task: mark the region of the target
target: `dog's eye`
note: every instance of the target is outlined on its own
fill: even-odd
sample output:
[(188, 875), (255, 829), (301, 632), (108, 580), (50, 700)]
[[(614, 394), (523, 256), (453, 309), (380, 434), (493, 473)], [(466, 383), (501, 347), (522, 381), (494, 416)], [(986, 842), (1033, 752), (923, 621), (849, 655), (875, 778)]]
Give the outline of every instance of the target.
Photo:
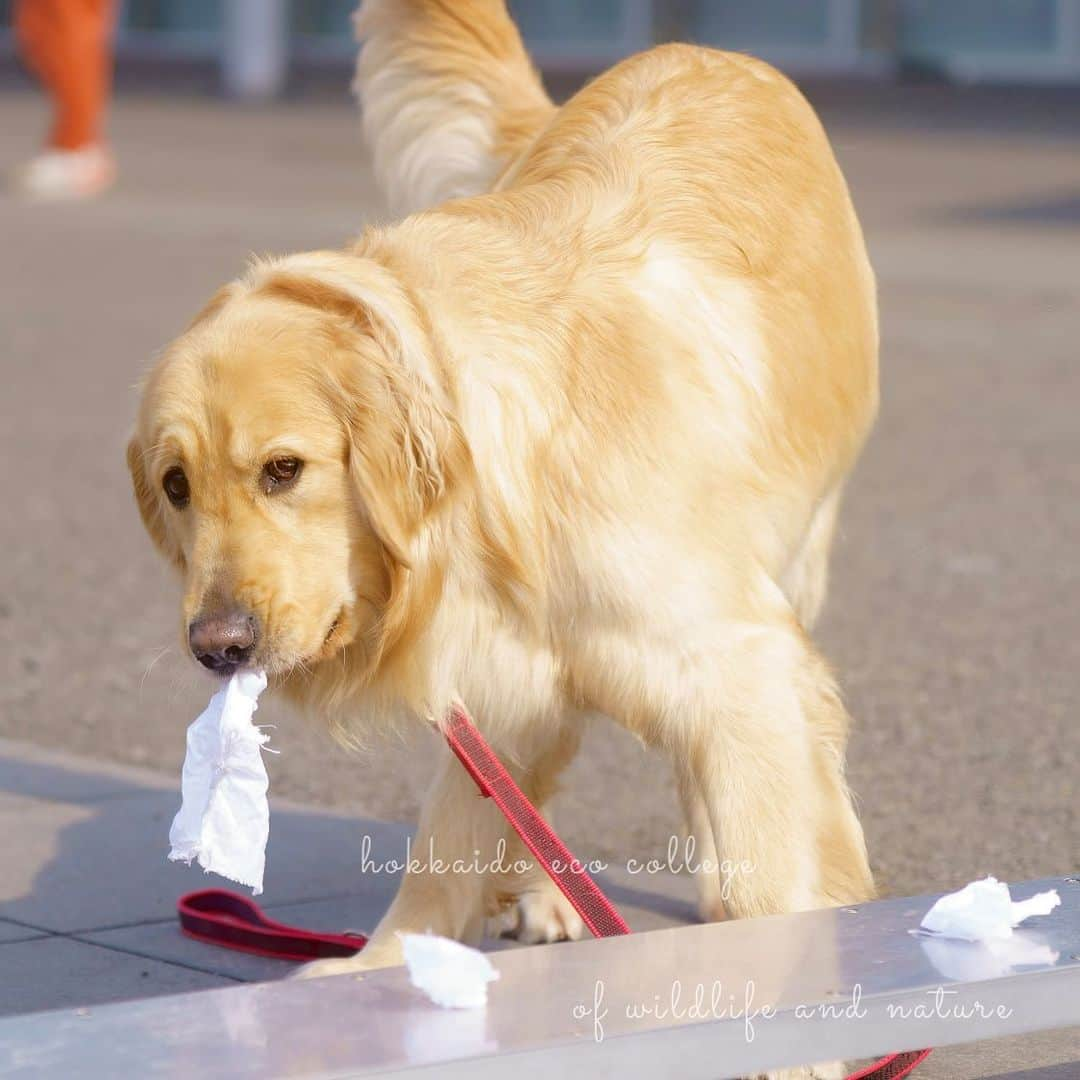
[(302, 463), (299, 459), (292, 457), (280, 457), (267, 462), (263, 470), (263, 487), (267, 494), (293, 483), (299, 475), (302, 468)]
[(172, 467), (164, 475), (162, 483), (165, 492), (172, 505), (178, 508), (186, 507), (190, 499), (190, 490), (187, 478), (183, 470), (179, 467)]

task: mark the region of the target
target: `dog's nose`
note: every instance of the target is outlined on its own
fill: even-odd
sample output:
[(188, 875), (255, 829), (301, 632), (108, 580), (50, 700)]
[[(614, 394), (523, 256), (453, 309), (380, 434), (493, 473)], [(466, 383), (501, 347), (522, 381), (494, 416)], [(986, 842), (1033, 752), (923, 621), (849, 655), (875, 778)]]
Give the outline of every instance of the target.
[(257, 638), (255, 618), (242, 610), (201, 616), (189, 625), (189, 646), (195, 658), (208, 669), (221, 674), (231, 674), (252, 656)]

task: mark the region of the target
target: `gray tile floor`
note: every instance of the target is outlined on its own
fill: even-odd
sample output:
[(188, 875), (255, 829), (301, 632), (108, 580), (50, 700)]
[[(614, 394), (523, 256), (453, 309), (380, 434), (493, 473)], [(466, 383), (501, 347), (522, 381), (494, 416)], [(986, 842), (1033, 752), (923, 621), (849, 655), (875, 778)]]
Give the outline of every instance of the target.
[[(168, 827), (179, 803), (176, 789), (156, 776), (121, 767), (99, 766), (0, 740), (0, 829), (5, 837), (0, 867), (0, 1014), (12, 1014), (71, 1005), (84, 1005), (280, 977), (292, 968), (288, 963), (221, 950), (181, 936), (176, 923), (175, 901), (181, 893), (221, 882), (166, 859)], [(276, 803), (263, 905), (277, 916), (315, 928), (372, 927), (395, 889), (394, 876), (359, 874), (361, 843), (365, 833), (373, 837), (373, 859), (399, 854), (407, 831), (401, 827), (357, 820)]]

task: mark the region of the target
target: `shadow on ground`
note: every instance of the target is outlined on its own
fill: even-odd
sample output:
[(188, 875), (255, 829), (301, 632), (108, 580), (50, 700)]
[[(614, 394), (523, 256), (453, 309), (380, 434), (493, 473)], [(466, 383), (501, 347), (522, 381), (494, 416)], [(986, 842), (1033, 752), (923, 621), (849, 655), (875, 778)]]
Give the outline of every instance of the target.
[[(0, 740), (0, 825), (7, 839), (0, 865), (0, 1015), (73, 1005), (90, 1006), (110, 1001), (284, 977), (295, 967), (292, 963), (235, 952), (186, 938), (178, 928), (174, 906), (179, 895), (199, 888), (230, 886), (219, 878), (166, 860), (168, 829), (179, 802), (177, 790), (152, 775), (138, 776), (131, 770), (49, 761), (45, 752)], [(257, 902), (277, 919), (318, 931), (371, 930), (393, 898), (408, 851), (409, 831), (403, 826), (309, 810), (277, 802), (273, 804), (264, 893)], [(671, 875), (632, 878), (615, 867), (601, 879), (636, 931), (695, 921), (691, 881)], [(511, 942), (489, 942), (487, 947), (508, 947)]]
[[(175, 920), (175, 902), (184, 891), (229, 883), (166, 859), (168, 827), (179, 803), (176, 791), (150, 779), (144, 782), (112, 770), (100, 772), (59, 765), (13, 753), (0, 747), (0, 826), (7, 837), (0, 866), (0, 1013), (15, 1013), (71, 1005), (83, 1005), (283, 976), (293, 964), (215, 948), (183, 937)], [(371, 858), (381, 864), (400, 857), (407, 832), (402, 827), (278, 805), (274, 810), (265, 891), (259, 902), (278, 918), (316, 929), (372, 928), (390, 901), (398, 880), (395, 873), (361, 873), (363, 837), (371, 836)]]

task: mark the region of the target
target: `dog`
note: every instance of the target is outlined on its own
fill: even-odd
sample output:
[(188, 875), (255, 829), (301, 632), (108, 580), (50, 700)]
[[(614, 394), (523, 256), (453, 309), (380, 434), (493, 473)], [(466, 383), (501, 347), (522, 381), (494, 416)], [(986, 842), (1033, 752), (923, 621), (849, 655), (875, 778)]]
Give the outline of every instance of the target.
[[(196, 660), (222, 677), (246, 665), (265, 669), (274, 688), (348, 739), (358, 723), (439, 724), (454, 701), (465, 702), (530, 799), (543, 809), (577, 749), (585, 716), (600, 713), (671, 757), (688, 832), (706, 871), (697, 874), (702, 918), (748, 917), (864, 901), (874, 895), (866, 848), (843, 772), (849, 721), (828, 666), (809, 637), (826, 593), (828, 556), (844, 485), (875, 419), (878, 401), (876, 286), (849, 193), (816, 114), (788, 78), (749, 56), (672, 43), (622, 61), (557, 108), (546, 95), (501, 0), (367, 0), (360, 10), (357, 85), (377, 177), (400, 221), (369, 228), (350, 248), (259, 260), (215, 295), (147, 376), (127, 459), (147, 532), (183, 578), (182, 633)], [(543, 874), (445, 874), (425, 865), (409, 873), (363, 953), (309, 966), (309, 976), (400, 964), (399, 931), (428, 931), (469, 941), (489, 918), (505, 918), (527, 942), (580, 937), (582, 922)], [(506, 847), (508, 865), (525, 852), (448, 750), (421, 814), (415, 848), (449, 862)], [(718, 862), (750, 868), (721, 885)]]

